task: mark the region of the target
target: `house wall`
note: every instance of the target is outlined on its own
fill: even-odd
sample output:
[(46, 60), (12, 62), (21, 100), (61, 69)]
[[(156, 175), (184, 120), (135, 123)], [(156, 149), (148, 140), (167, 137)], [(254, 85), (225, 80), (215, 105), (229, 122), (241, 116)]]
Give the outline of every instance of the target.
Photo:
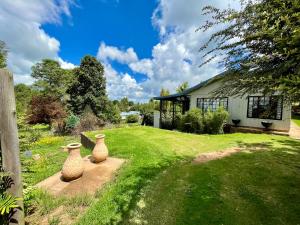
[[(263, 128), (260, 122), (266, 119), (251, 118), (247, 118), (248, 95), (243, 97), (228, 97), (228, 105), (229, 119), (228, 123), (232, 124), (232, 119), (240, 119), (241, 121), (238, 126), (252, 127)], [(190, 93), (190, 108), (195, 108), (197, 103), (197, 98), (208, 98), (213, 96), (212, 92), (221, 86), (221, 80), (213, 83), (194, 91), (194, 92)], [(267, 119), (273, 123), (270, 129), (286, 131), (290, 130), (291, 110), (291, 105), (283, 104), (282, 120), (273, 120)], [(261, 96), (261, 94), (250, 94), (253, 96)]]

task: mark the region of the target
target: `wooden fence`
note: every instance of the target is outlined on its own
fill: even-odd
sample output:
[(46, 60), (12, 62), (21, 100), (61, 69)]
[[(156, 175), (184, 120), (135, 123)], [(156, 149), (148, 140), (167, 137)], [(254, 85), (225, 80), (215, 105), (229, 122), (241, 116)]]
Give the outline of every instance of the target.
[[(8, 70), (4, 69), (0, 69), (0, 132), (1, 154), (1, 159), (3, 168), (8, 172), (10, 172), (14, 183), (8, 191), (14, 196), (23, 198), (22, 187), (21, 172), (20, 159), (19, 144), (17, 124), (16, 113), (16, 109), (14, 89), (13, 76)], [(23, 225), (24, 223), (24, 210), (18, 210), (17, 210), (13, 217), (14, 219), (18, 221), (18, 224)], [(21, 207), (23, 209), (23, 201), (19, 201), (18, 203)]]

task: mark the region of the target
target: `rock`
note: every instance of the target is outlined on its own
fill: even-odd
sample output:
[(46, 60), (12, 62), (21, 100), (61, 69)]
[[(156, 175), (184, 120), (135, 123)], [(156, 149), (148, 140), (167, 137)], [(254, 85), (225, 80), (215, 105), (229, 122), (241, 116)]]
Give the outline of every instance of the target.
[(41, 158), (40, 154), (35, 154), (34, 156), (33, 154), (33, 159), (36, 160), (36, 161), (41, 159)]
[(67, 146), (61, 146), (62, 151), (67, 152), (68, 150)]

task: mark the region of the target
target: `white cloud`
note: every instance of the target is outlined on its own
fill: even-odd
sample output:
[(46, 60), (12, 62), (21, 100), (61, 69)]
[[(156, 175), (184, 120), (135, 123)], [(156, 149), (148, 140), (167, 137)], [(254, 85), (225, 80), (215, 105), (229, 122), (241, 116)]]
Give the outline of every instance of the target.
[(116, 61), (120, 63), (126, 64), (130, 63), (135, 62), (139, 59), (138, 58), (133, 48), (129, 48), (123, 51), (116, 47), (112, 46), (108, 46), (103, 42), (102, 41), (98, 50), (97, 57), (99, 59), (102, 61), (106, 62), (110, 60), (112, 60)]
[[(207, 5), (213, 5), (219, 8), (238, 7), (239, 3), (237, 0), (191, 0), (187, 1), (183, 0), (160, 0), (158, 7), (153, 13), (152, 20), (153, 25), (158, 29), (161, 41), (152, 48), (152, 57), (139, 60), (133, 48), (122, 50), (112, 46), (107, 46), (102, 42), (99, 48), (98, 58), (106, 64), (106, 70), (114, 71), (114, 79), (108, 78), (108, 90), (112, 97), (119, 98), (126, 95), (129, 98), (131, 93), (134, 100), (146, 100), (154, 96), (158, 95), (161, 88), (168, 88), (171, 92), (175, 91), (177, 86), (188, 80), (190, 87), (217, 74), (225, 70), (219, 67), (218, 58), (215, 59), (208, 64), (202, 67), (198, 66), (203, 62), (202, 55), (198, 50), (205, 41), (207, 41), (211, 34), (220, 28), (215, 28), (205, 33), (195, 31), (198, 27), (206, 21), (207, 17), (202, 15), (202, 8)], [(138, 83), (128, 74), (119, 74), (115, 71), (110, 64), (111, 61), (127, 64), (134, 74), (134, 72), (145, 74), (147, 78), (145, 81)], [(137, 94), (143, 91), (141, 95)]]
[[(8, 66), (14, 74), (15, 82), (31, 83), (33, 81), (30, 77), (31, 69), (32, 65), (44, 58), (59, 59), (58, 54), (60, 48), (60, 44), (58, 40), (48, 35), (41, 27), (42, 24), (47, 23), (54, 23), (58, 24), (61, 22), (60, 18), (62, 14), (70, 16), (69, 6), (74, 2), (71, 0), (65, 0), (57, 1), (53, 0), (33, 1), (13, 0), (15, 1), (7, 0), (0, 0), (0, 40), (3, 40), (6, 44), (9, 50), (8, 59)], [(69, 66), (71, 64), (63, 64)]]
[(66, 69), (73, 69), (77, 66), (69, 62), (65, 61), (61, 58), (59, 56), (58, 60), (59, 64), (60, 64), (61, 68)]
[(219, 8), (227, 8), (228, 6), (236, 8), (240, 3), (236, 0), (191, 0), (187, 1), (181, 0), (160, 0), (158, 8), (153, 12), (152, 21), (154, 25), (159, 30), (161, 42), (153, 47), (152, 53), (152, 57), (129, 63), (129, 67), (135, 72), (142, 73), (147, 75), (147, 80), (138, 84), (143, 90), (148, 98), (158, 95), (161, 88), (168, 88), (171, 92), (175, 91), (177, 86), (188, 80), (190, 87), (223, 71), (224, 69), (219, 67), (218, 58), (215, 59), (208, 64), (202, 67), (198, 67), (203, 61), (202, 54), (198, 51), (202, 44), (206, 42), (212, 33), (216, 31), (219, 27), (212, 29), (205, 33), (194, 31), (208, 19), (202, 15), (202, 8), (207, 5), (213, 5)]
[(104, 64), (105, 68), (105, 75), (107, 82), (107, 91), (110, 99), (119, 99), (124, 97), (128, 97), (130, 100), (137, 101), (146, 101), (148, 96), (146, 94), (143, 89), (136, 81), (132, 76), (127, 73), (119, 73), (115, 70), (112, 68), (110, 64)]

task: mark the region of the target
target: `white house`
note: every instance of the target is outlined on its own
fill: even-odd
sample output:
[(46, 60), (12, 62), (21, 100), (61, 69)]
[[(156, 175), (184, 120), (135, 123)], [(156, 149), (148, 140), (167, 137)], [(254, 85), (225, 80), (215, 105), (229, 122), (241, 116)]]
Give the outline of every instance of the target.
[[(154, 126), (164, 128), (162, 117), (165, 102), (170, 102), (173, 116), (172, 120), (172, 124), (174, 124), (176, 111), (177, 113), (179, 108), (183, 114), (189, 109), (197, 107), (205, 111), (209, 109), (213, 111), (222, 105), (229, 113), (229, 119), (228, 123), (233, 124), (232, 120), (239, 120), (238, 126), (244, 127), (263, 128), (262, 122), (265, 121), (271, 123), (270, 129), (281, 131), (289, 131), (290, 127), (291, 113), (291, 104), (283, 104), (282, 98), (278, 95), (268, 96), (264, 96), (261, 94), (249, 94), (239, 97), (226, 96), (215, 98), (212, 93), (222, 85), (222, 76), (217, 76), (208, 80), (186, 90), (182, 93), (179, 93), (167, 96), (155, 97), (156, 100), (160, 100), (160, 112), (156, 112), (154, 116)], [(181, 107), (177, 107), (177, 105), (181, 105)]]

